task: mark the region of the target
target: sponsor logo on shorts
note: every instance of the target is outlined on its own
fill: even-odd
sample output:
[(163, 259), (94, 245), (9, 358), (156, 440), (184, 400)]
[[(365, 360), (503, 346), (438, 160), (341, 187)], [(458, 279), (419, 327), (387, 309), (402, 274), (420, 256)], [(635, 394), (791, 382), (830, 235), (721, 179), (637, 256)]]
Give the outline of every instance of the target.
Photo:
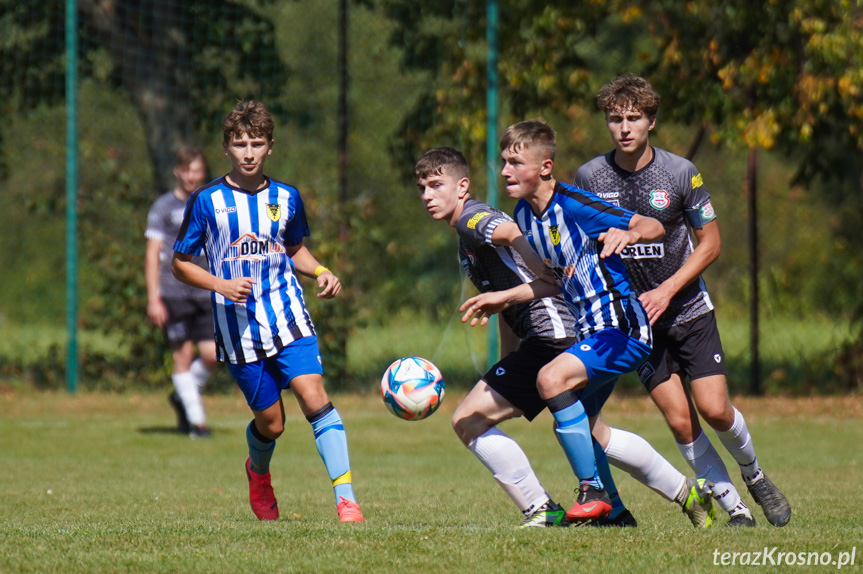
[(717, 364), (721, 363), (721, 359), (722, 361), (721, 354), (717, 353), (712, 356)]
[(697, 174), (691, 178), (691, 185), (692, 189), (695, 189), (703, 185), (703, 181), (702, 177), (700, 173)]
[(646, 383), (652, 378), (655, 373), (655, 369), (653, 367), (650, 363), (645, 362), (637, 371), (638, 377), (642, 383)]
[(279, 221), (281, 217), (281, 206), (278, 204), (267, 204), (266, 207), (267, 214), (270, 219), (275, 222)]
[(658, 258), (664, 258), (664, 243), (656, 243), (654, 244), (638, 244), (626, 246), (623, 250), (620, 255), (623, 258), (639, 259)]
[(652, 190), (649, 195), (649, 202), (651, 206), (658, 210), (662, 210), (666, 208), (670, 205), (670, 201), (668, 193), (666, 190)]
[(471, 217), (467, 224), (467, 228), (471, 229), (475, 229), (477, 224), (484, 218), (490, 214), (490, 212), (484, 212), (480, 212)]
[(591, 347), (587, 344), (583, 344), (580, 346), (580, 350), (585, 351), (590, 351), (591, 349)]
[(506, 374), (506, 372), (505, 368), (501, 367), (498, 367), (495, 372), (496, 375), (498, 376), (502, 376)]
[(556, 246), (560, 243), (561, 239), (558, 225), (554, 225), (549, 227), (549, 234), (552, 244)]

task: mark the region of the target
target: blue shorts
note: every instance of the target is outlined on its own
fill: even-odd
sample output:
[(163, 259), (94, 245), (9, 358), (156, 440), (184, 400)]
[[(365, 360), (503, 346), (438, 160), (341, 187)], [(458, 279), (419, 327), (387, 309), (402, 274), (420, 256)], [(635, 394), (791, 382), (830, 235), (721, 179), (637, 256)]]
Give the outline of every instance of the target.
[(314, 335), (294, 340), (276, 355), (252, 363), (240, 364), (229, 363), (228, 368), (244, 395), (250, 408), (256, 411), (263, 411), (279, 400), (281, 391), (289, 387), (292, 379), (298, 376), (309, 374), (323, 375), (323, 371), (317, 339)]
[(613, 390), (615, 381), (620, 375), (634, 371), (647, 360), (651, 352), (651, 347), (617, 329), (605, 329), (591, 335), (569, 348), (566, 352), (576, 356), (585, 366), (587, 371), (588, 385), (580, 391), (580, 398), (588, 416), (593, 417), (597, 415)]

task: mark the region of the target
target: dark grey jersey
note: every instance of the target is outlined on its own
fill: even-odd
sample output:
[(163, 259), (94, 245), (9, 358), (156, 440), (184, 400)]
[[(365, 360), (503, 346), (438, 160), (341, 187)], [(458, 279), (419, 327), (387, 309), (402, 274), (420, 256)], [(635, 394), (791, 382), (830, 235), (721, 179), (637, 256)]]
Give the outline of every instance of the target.
[[(627, 247), (622, 254), (632, 285), (638, 294), (654, 289), (679, 269), (693, 251), (690, 228), (699, 228), (716, 217), (708, 192), (697, 169), (686, 159), (661, 149), (653, 148), (654, 157), (648, 166), (634, 173), (624, 171), (613, 161), (614, 151), (595, 158), (580, 167), (575, 176), (575, 185), (593, 192), (604, 200), (642, 215), (655, 218), (663, 224), (666, 234), (664, 242), (653, 244), (639, 244)], [(655, 327), (664, 328), (685, 323), (714, 309), (703, 280), (699, 277), (680, 291), (670, 302), (669, 307), (656, 323)]]
[[(174, 277), (171, 268), (173, 256), (173, 247), (183, 220), (186, 202), (176, 197), (172, 190), (157, 198), (150, 210), (145, 234), (146, 238), (161, 241), (159, 273), (159, 293), (161, 297), (178, 298), (189, 298), (205, 300), (210, 300), (210, 292), (184, 284)], [(194, 262), (201, 267), (208, 270), (206, 255), (201, 255), (193, 258)]]
[[(525, 264), (520, 255), (510, 247), (493, 245), (491, 238), (496, 227), (502, 223), (514, 221), (507, 214), (475, 199), (468, 199), (456, 226), (459, 239), (459, 258), (469, 278), (480, 292), (501, 291), (535, 280), (536, 276)], [(561, 295), (512, 306), (502, 312), (502, 317), (520, 339), (525, 340), (534, 338), (559, 339), (575, 336), (575, 324)]]

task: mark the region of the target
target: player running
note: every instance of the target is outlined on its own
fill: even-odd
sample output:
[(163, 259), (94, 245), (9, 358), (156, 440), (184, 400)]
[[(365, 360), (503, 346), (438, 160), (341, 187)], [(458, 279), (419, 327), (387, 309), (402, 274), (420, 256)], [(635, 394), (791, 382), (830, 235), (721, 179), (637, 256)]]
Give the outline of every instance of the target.
[[(240, 102), (223, 119), (223, 149), (232, 162), (231, 172), (192, 194), (175, 247), (173, 274), (187, 284), (212, 291), (219, 359), (227, 362), (255, 417), (245, 430), (249, 453), (245, 468), (249, 483), (251, 508), (260, 520), (276, 520), (280, 515), (271, 484), (269, 466), (277, 438), (284, 432), (285, 413), (280, 391), (290, 386), (314, 434), (314, 439), (333, 486), (338, 517), (343, 522), (364, 522), (353, 491), (346, 436), (340, 415), (330, 401), (323, 385), (321, 360), (315, 330), (304, 302), (298, 274), (316, 278), (321, 298), (331, 299), (341, 292), (340, 280), (319, 262), (302, 243), (309, 232), (302, 200), (296, 188), (266, 177), (262, 169), (273, 148), (274, 121), (263, 103), (252, 100)], [(191, 258), (205, 249), (210, 265), (209, 271), (195, 265)]]
[[(196, 148), (183, 147), (178, 151), (174, 171), (176, 183), (173, 189), (159, 196), (149, 211), (146, 231), (145, 278), (148, 300), (147, 313), (152, 323), (163, 330), (171, 349), (173, 366), (172, 379), (175, 389), (168, 398), (177, 414), (179, 431), (193, 438), (205, 438), (210, 435), (200, 391), (217, 365), (215, 342), (213, 338), (213, 316), (208, 294), (202, 290), (193, 288), (176, 280), (171, 271), (173, 252), (172, 247), (180, 227), (188, 197), (207, 179), (207, 162), (202, 152)], [(202, 267), (207, 267), (206, 257), (196, 257), (195, 262)], [(195, 356), (196, 346), (200, 356)]]
[[(581, 166), (575, 177), (575, 184), (614, 204), (660, 221), (666, 230), (665, 240), (621, 252), (634, 288), (653, 326), (654, 346), (649, 359), (638, 371), (638, 376), (665, 417), (683, 456), (698, 476), (712, 482), (719, 505), (730, 514), (730, 526), (754, 526), (755, 521), (731, 481), (723, 461), (700, 426), (699, 415), (715, 430), (721, 442), (736, 461), (747, 488), (771, 524), (782, 527), (790, 521), (791, 508), (784, 496), (761, 469), (744, 418), (729, 400), (724, 355), (710, 298), (700, 274), (719, 256), (721, 240), (714, 209), (700, 173), (690, 161), (649, 144), (649, 133), (655, 126), (660, 97), (646, 79), (626, 74), (603, 86), (597, 97), (615, 149)], [(693, 250), (690, 229), (698, 242)]]
[[(577, 342), (540, 369), (536, 381), (539, 395), (555, 419), (557, 436), (579, 482), (578, 498), (565, 516), (572, 522), (586, 522), (608, 517), (614, 508), (605, 483), (611, 480), (600, 474), (592, 442), (589, 417), (594, 422), (620, 374), (634, 370), (650, 353), (650, 326), (645, 313), (629, 288), (619, 254), (627, 245), (662, 238), (663, 232), (660, 222), (606, 204), (593, 195), (555, 181), (552, 172), (556, 140), (554, 130), (540, 121), (527, 121), (508, 127), (501, 140), (502, 174), (506, 181), (508, 196), (518, 200), (514, 219), (532, 247), (553, 271), (561, 286), (537, 280), (501, 291), (485, 292), (462, 303), (463, 321), (486, 324), (489, 315), (535, 299), (562, 294), (570, 311), (576, 320)], [(677, 490), (654, 488), (685, 506), (693, 494), (703, 506), (696, 522), (700, 527), (712, 524), (710, 502), (703, 482), (689, 486), (684, 477)], [(656, 458), (640, 460), (633, 477), (658, 482), (658, 476), (682, 476), (665, 461), (666, 467), (653, 465), (663, 460), (657, 453)], [(627, 441), (626, 449), (638, 443)]]

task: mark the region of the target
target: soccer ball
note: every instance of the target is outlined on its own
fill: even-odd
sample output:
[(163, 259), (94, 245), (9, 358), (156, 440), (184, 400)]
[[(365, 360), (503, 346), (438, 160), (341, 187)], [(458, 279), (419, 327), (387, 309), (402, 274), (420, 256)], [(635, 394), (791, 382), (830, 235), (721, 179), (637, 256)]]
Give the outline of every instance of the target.
[(411, 421), (427, 418), (437, 410), (443, 400), (445, 392), (445, 384), (439, 369), (428, 360), (418, 357), (406, 357), (394, 361), (386, 370), (381, 380), (381, 391), (384, 403), (391, 412), (400, 418)]

